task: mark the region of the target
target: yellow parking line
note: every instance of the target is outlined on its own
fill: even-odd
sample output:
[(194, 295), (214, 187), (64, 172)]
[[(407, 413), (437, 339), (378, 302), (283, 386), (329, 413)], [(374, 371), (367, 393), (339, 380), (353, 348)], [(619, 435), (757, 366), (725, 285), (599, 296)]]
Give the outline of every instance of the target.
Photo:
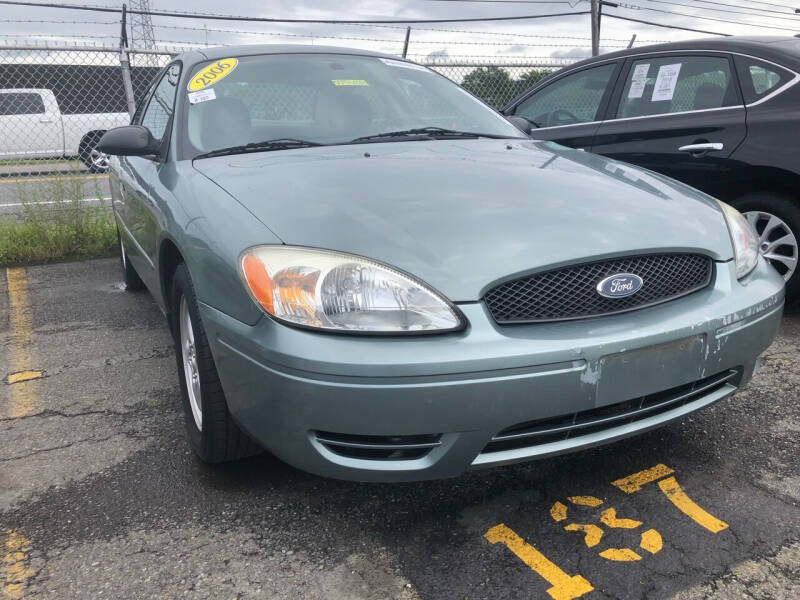
[(9, 384), (13, 384), (36, 379), (40, 378), (44, 376), (44, 372), (39, 370), (27, 370), (9, 374), (5, 381)]
[(651, 468), (644, 470), (629, 476), (616, 480), (610, 483), (626, 493), (630, 494), (638, 491), (645, 485), (667, 476), (673, 474), (674, 470), (664, 464), (659, 464)]
[(618, 518), (616, 515), (616, 509), (612, 508), (604, 510), (601, 514), (601, 522), (605, 525), (612, 528), (634, 529), (642, 525), (642, 522), (630, 519), (622, 518)]
[(573, 504), (591, 507), (596, 507), (603, 503), (601, 499), (591, 496), (572, 496), (567, 498)]
[(628, 548), (609, 548), (599, 553), (600, 556), (608, 560), (618, 562), (628, 562), (641, 560), (641, 556), (634, 551)]
[(718, 519), (703, 509), (688, 497), (679, 485), (674, 477), (669, 477), (658, 482), (658, 485), (670, 501), (680, 510), (700, 525), (713, 533), (717, 533), (729, 527), (728, 524)]
[(28, 554), (30, 550), (30, 541), (16, 531), (7, 531), (3, 545), (0, 548), (0, 563), (4, 575), (2, 589), (4, 598), (11, 600), (19, 600), (23, 598), (26, 581), (34, 574), (28, 565)]
[(570, 576), (553, 563), (534, 547), (527, 543), (512, 530), (503, 524), (498, 524), (487, 531), (484, 536), (491, 544), (502, 543), (535, 572), (551, 585), (547, 592), (554, 600), (573, 600), (593, 590), (593, 586), (584, 578), (580, 575)]
[(9, 392), (10, 404), (7, 411), (9, 417), (16, 418), (32, 413), (37, 403), (34, 382), (22, 380), (18, 382), (12, 381), (14, 375), (31, 370), (32, 360), (30, 350), (32, 326), (32, 317), (28, 294), (28, 290), (26, 272), (24, 268), (7, 268), (6, 275), (10, 309), (10, 355), (8, 363), (11, 369), (11, 374), (5, 379), (7, 384), (14, 384), (9, 386)]
[(33, 183), (43, 181), (69, 180), (80, 179), (90, 180), (95, 179), (107, 178), (107, 175), (79, 175), (61, 176), (39, 177), (32, 175), (31, 176), (8, 179), (0, 177), (0, 184), (5, 183), (24, 183), (28, 182)]

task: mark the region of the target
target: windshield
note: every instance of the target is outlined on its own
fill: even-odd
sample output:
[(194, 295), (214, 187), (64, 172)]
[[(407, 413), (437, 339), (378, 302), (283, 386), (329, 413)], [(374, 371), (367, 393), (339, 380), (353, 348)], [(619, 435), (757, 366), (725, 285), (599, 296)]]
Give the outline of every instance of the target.
[[(187, 84), (188, 105), (185, 114), (185, 152), (191, 157), (221, 149), (274, 140), (294, 140), (288, 147), (298, 147), (298, 140), (316, 144), (342, 144), (383, 133), (426, 128), (483, 134), (492, 137), (520, 138), (524, 136), (502, 117), (447, 79), (424, 67), (394, 59), (332, 54), (284, 54), (231, 58), (195, 65)], [(392, 141), (402, 139), (402, 135), (371, 139), (366, 141)], [(281, 146), (273, 144), (266, 149), (277, 149)], [(424, 131), (422, 137), (435, 134)]]

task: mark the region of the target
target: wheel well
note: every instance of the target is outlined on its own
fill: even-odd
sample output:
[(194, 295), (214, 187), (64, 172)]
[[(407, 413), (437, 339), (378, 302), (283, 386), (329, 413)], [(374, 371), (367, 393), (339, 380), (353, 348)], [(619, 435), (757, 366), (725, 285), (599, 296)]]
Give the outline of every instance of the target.
[(168, 318), (171, 325), (171, 308), (169, 304), (169, 292), (171, 287), (171, 283), (176, 269), (184, 260), (180, 252), (175, 244), (171, 240), (167, 239), (162, 242), (159, 257), (159, 268), (161, 289)]
[(98, 139), (107, 132), (104, 130), (94, 130), (86, 133), (81, 139), (79, 146), (83, 148), (88, 145), (89, 141), (94, 139)]
[(754, 167), (746, 170), (741, 174), (741, 178), (735, 184), (719, 191), (716, 197), (727, 202), (731, 202), (748, 194), (759, 192), (769, 192), (785, 196), (796, 203), (800, 203), (800, 175), (793, 172), (777, 168), (767, 167)]

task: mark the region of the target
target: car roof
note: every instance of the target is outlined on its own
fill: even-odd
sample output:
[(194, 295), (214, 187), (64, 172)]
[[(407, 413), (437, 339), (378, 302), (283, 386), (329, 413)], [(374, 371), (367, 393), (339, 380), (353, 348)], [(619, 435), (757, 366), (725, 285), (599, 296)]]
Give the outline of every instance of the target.
[(183, 53), (177, 58), (189, 64), (211, 60), (216, 60), (231, 57), (266, 54), (294, 54), (298, 53), (311, 54), (331, 54), (368, 56), (398, 59), (398, 57), (388, 54), (359, 49), (343, 47), (294, 44), (251, 44), (249, 45), (226, 46), (201, 49)]
[(636, 47), (604, 54), (574, 63), (561, 71), (601, 61), (635, 55), (667, 51), (693, 51), (710, 50), (741, 53), (772, 61), (794, 69), (800, 68), (800, 38), (793, 36), (730, 36), (726, 37), (702, 38), (683, 41)]

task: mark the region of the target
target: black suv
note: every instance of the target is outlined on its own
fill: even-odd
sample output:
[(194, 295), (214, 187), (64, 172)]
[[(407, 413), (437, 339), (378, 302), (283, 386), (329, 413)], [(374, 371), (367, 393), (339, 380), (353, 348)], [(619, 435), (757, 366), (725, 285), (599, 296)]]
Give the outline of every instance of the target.
[(704, 39), (630, 49), (585, 60), (558, 71), (513, 100), (502, 112), (534, 137), (590, 151), (668, 175), (733, 205), (746, 216), (760, 237), (761, 252), (786, 279), (788, 297), (800, 298), (800, 269), (796, 269), (800, 236), (800, 84), (800, 37), (729, 37), (718, 39)]

